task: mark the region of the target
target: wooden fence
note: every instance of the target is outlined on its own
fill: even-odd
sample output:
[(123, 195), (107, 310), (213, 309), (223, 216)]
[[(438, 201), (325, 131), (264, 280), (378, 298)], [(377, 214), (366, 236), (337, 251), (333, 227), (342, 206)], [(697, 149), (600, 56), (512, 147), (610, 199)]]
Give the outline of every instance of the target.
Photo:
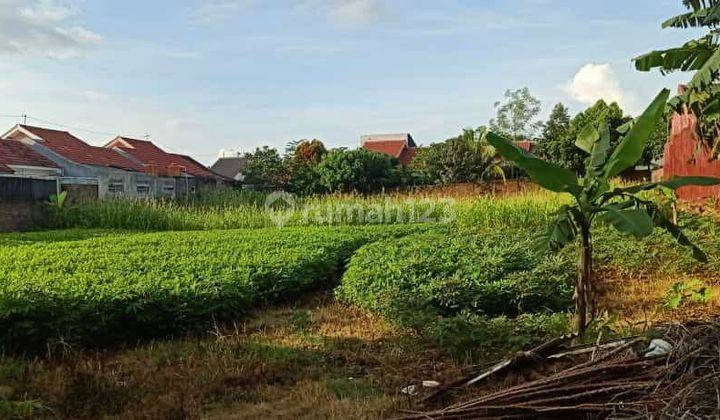
[(53, 179), (47, 179), (27, 178), (7, 176), (0, 176), (0, 201), (5, 202), (34, 202), (47, 201), (50, 196), (57, 193), (57, 181)]

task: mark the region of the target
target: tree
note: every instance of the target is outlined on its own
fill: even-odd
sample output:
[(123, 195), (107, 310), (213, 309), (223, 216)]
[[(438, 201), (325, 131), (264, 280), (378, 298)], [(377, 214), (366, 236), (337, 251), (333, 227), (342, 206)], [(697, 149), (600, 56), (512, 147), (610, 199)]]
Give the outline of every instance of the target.
[(560, 208), (553, 223), (538, 239), (538, 245), (557, 251), (579, 238), (580, 242), (580, 261), (575, 289), (577, 332), (582, 335), (586, 331), (588, 314), (592, 318), (595, 314), (592, 269), (592, 251), (591, 228), (594, 221), (599, 219), (611, 225), (620, 232), (640, 238), (650, 235), (655, 227), (664, 228), (681, 244), (692, 248), (694, 256), (700, 260), (706, 260), (704, 253), (688, 239), (674, 223), (666, 219), (653, 203), (640, 198), (639, 192), (663, 187), (674, 189), (687, 185), (714, 185), (720, 183), (719, 179), (703, 177), (681, 177), (665, 181), (612, 189), (609, 180), (635, 164), (641, 157), (649, 137), (661, 118), (670, 92), (666, 88), (655, 99), (641, 116), (637, 118), (614, 150), (611, 145), (610, 125), (606, 120), (596, 127), (592, 122), (579, 132), (575, 145), (588, 156), (585, 161), (585, 174), (581, 179), (571, 170), (524, 153), (510, 141), (492, 133), (488, 134), (488, 140), (497, 150), (501, 156), (513, 162), (528, 173), (532, 180), (550, 191), (570, 194), (574, 200), (573, 205), (565, 205)]
[(549, 116), (548, 120), (543, 126), (542, 133), (537, 146), (537, 155), (546, 159), (552, 160), (554, 156), (559, 156), (559, 147), (562, 143), (569, 135), (571, 121), (568, 108), (563, 103), (558, 103), (553, 108)]
[(301, 141), (295, 148), (294, 153), (294, 160), (300, 163), (310, 164), (314, 165), (320, 162), (322, 158), (327, 152), (327, 151), (323, 143), (320, 140), (314, 139), (310, 141), (306, 140)]
[(317, 167), (317, 171), (320, 177), (320, 183), (330, 192), (359, 192), (363, 193), (376, 192), (383, 188), (396, 186), (398, 182), (395, 169), (398, 164), (397, 160), (386, 155), (361, 149), (353, 150), (332, 150), (325, 155)]
[(314, 139), (311, 141), (303, 140), (292, 144), (288, 146), (285, 164), (288, 176), (287, 189), (291, 192), (302, 195), (310, 195), (320, 193), (324, 191), (317, 168), (318, 163), (320, 162), (327, 151), (323, 143), (320, 140)]
[(639, 162), (642, 165), (650, 167), (652, 163), (662, 158), (664, 154), (664, 148), (669, 136), (669, 116), (666, 111), (653, 129), (648, 140), (648, 143)]
[(495, 162), (496, 151), (487, 143), (486, 136), (487, 130), (484, 126), (477, 129), (464, 129), (461, 135), (451, 138), (441, 143), (437, 143), (423, 149), (413, 160), (411, 165), (412, 169), (421, 172), (426, 183), (448, 184), (462, 182), (477, 182), (494, 177), (504, 177), (502, 170)]
[(694, 28), (705, 29), (709, 31), (706, 35), (688, 42), (679, 47), (662, 50), (656, 50), (633, 59), (638, 71), (649, 71), (657, 68), (663, 74), (679, 71), (696, 71), (685, 90), (670, 101), (669, 105), (675, 112), (682, 113), (687, 108), (699, 119), (696, 128), (698, 137), (711, 151), (711, 155), (716, 158), (720, 152), (720, 141), (716, 141), (720, 136), (720, 86), (717, 82), (720, 71), (720, 40), (717, 35), (720, 24), (720, 0), (683, 0), (683, 4), (689, 11), (671, 18), (662, 23), (662, 28)]
[(504, 95), (506, 103), (496, 102), (494, 105), (497, 110), (496, 118), (490, 121), (490, 129), (494, 132), (500, 133), (514, 140), (530, 139), (534, 136), (541, 124), (533, 121), (540, 112), (540, 101), (532, 95), (527, 87), (513, 91), (507, 90)]
[[(620, 139), (620, 134), (617, 130), (629, 121), (630, 117), (625, 117), (621, 108), (614, 102), (608, 105), (604, 100), (598, 100), (595, 104), (573, 117), (563, 131), (563, 126), (555, 122), (561, 122), (564, 116), (560, 113), (555, 120), (551, 117), (540, 141), (541, 146), (539, 155), (546, 159), (563, 167), (570, 169), (579, 174), (583, 174), (585, 169), (584, 161), (586, 157), (581, 150), (575, 146), (575, 140), (583, 128), (591, 123), (597, 126), (604, 123), (608, 123), (610, 127), (611, 137), (610, 141), (611, 147), (616, 146)], [(547, 131), (550, 126), (557, 126), (551, 131)]]
[(283, 160), (276, 150), (267, 146), (260, 148), (256, 148), (255, 153), (245, 153), (246, 164), (243, 172), (245, 176), (243, 180), (243, 184), (259, 190), (278, 190), (284, 187), (287, 180), (287, 175)]

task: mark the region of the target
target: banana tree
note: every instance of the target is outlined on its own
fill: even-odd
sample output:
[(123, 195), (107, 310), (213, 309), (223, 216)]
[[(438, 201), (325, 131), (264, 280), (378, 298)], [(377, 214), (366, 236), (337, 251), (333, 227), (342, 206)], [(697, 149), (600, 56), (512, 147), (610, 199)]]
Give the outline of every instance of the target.
[(662, 24), (662, 28), (691, 28), (695, 33), (706, 31), (700, 38), (693, 39), (677, 47), (649, 52), (634, 59), (636, 70), (647, 71), (658, 68), (662, 74), (680, 71), (694, 71), (692, 78), (687, 84), (685, 91), (671, 99), (669, 104), (677, 112), (682, 112), (687, 109), (699, 118), (695, 128), (699, 141), (698, 146), (706, 145), (714, 159), (720, 155), (720, 119), (720, 86), (717, 82), (720, 75), (720, 39), (718, 31), (720, 27), (720, 0), (682, 0), (682, 4), (688, 11), (668, 19)]
[(675, 189), (688, 185), (713, 185), (720, 183), (718, 179), (706, 177), (681, 177), (668, 180), (625, 187), (611, 187), (610, 180), (635, 164), (641, 157), (649, 137), (658, 120), (662, 117), (669, 94), (667, 88), (659, 94), (640, 117), (636, 119), (614, 150), (610, 150), (610, 130), (608, 124), (589, 125), (580, 131), (575, 145), (587, 154), (585, 175), (579, 178), (574, 172), (525, 153), (510, 141), (493, 133), (489, 133), (487, 138), (502, 157), (523, 169), (534, 182), (551, 191), (570, 194), (574, 199), (574, 203), (560, 208), (551, 226), (539, 236), (538, 243), (548, 250), (557, 251), (576, 240), (580, 242), (578, 275), (575, 285), (576, 327), (579, 334), (583, 335), (588, 324), (588, 315), (592, 321), (595, 312), (594, 289), (592, 274), (592, 249), (591, 226), (598, 219), (611, 225), (621, 233), (640, 238), (650, 235), (655, 227), (665, 229), (681, 244), (691, 248), (695, 257), (700, 260), (706, 260), (705, 254), (684, 235), (679, 227), (665, 217), (653, 203), (640, 197), (637, 193), (662, 187)]

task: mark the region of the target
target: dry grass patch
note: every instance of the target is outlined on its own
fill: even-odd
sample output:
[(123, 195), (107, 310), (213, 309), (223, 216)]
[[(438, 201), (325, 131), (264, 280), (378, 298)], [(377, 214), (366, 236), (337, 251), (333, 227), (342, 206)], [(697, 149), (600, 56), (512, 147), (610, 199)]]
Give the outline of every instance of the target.
[[(607, 278), (602, 281), (602, 288), (600, 300), (602, 308), (617, 316), (621, 323), (630, 326), (636, 326), (670, 322), (681, 322), (710, 319), (720, 311), (720, 279), (716, 276), (701, 276), (676, 275), (672, 276), (651, 277), (645, 276), (628, 279)], [(673, 287), (678, 283), (683, 286), (687, 285), (691, 288), (696, 288), (695, 282), (709, 289), (707, 302), (698, 302), (689, 295), (675, 308), (668, 304), (668, 297), (673, 296)]]
[[(464, 367), (417, 337), (395, 328), (380, 318), (335, 302), (329, 295), (318, 295), (291, 307), (269, 308), (257, 311), (243, 323), (217, 328), (210, 337), (150, 343), (130, 350), (112, 352), (78, 353), (71, 351), (62, 356), (24, 361), (16, 359), (0, 359), (0, 381), (8, 401), (32, 401), (36, 408), (25, 413), (30, 417), (96, 418), (376, 418), (386, 416), (408, 405), (398, 390), (409, 383), (430, 379), (442, 381), (457, 377)], [(0, 406), (0, 415), (21, 414), (18, 409)]]

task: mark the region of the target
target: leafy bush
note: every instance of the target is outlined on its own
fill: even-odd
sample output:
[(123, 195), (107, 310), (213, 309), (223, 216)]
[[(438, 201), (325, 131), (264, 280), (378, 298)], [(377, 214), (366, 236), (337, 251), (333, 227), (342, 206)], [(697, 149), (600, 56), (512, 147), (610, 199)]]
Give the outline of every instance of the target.
[(504, 177), (502, 170), (497, 163), (495, 150), (487, 144), (484, 136), (487, 131), (484, 127), (476, 129), (464, 129), (462, 134), (440, 143), (435, 143), (427, 147), (419, 148), (409, 168), (418, 175), (418, 180), (426, 184), (446, 184), (472, 182), (478, 182), (494, 178)]
[(450, 236), (439, 234), (421, 234), (381, 241), (364, 246), (353, 255), (340, 287), (335, 291), (341, 299), (397, 319), (398, 310), (434, 312), (442, 316), (453, 316), (465, 311), (473, 314), (493, 316), (502, 315), (515, 316), (522, 313), (567, 310), (571, 301), (573, 265), (565, 256), (539, 257), (531, 249), (531, 239), (516, 235)]
[(127, 234), (115, 236), (90, 235), (84, 238), (71, 234), (69, 241), (59, 240), (57, 233), (49, 233), (47, 242), (40, 241), (42, 234), (15, 236), (16, 241), (0, 241), (0, 264), (3, 281), (0, 285), (0, 343), (7, 350), (28, 350), (42, 347), (46, 342), (61, 338), (66, 342), (101, 346), (116, 342), (164, 336), (207, 328), (212, 321), (240, 315), (255, 303), (291, 298), (294, 294), (322, 286), (333, 279), (354, 250), (369, 241), (416, 232), (422, 227), (383, 226), (362, 228), (317, 228)]
[(320, 181), (327, 191), (334, 192), (357, 192), (366, 193), (379, 191), (384, 188), (397, 186), (398, 182), (396, 171), (397, 160), (383, 154), (368, 151), (362, 148), (354, 150), (334, 150), (326, 154), (318, 165), (316, 169), (320, 177)]
[(500, 358), (509, 352), (528, 348), (536, 343), (558, 337), (569, 332), (570, 315), (564, 312), (549, 314), (522, 314), (514, 318), (503, 316), (490, 318), (466, 312), (450, 317), (437, 317), (426, 319), (424, 323), (413, 326), (455, 356), (471, 358), (479, 356), (486, 360), (492, 356)]

